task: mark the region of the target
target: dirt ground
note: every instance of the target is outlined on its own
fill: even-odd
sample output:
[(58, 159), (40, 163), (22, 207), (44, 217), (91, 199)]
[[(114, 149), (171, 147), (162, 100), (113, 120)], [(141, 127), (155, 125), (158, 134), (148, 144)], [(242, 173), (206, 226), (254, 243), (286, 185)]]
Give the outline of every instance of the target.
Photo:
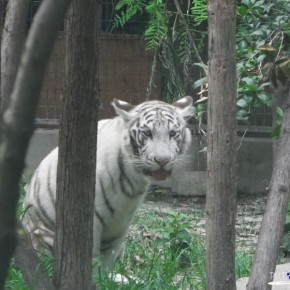
[[(262, 193), (258, 194), (252, 195), (238, 194), (237, 220), (236, 223), (237, 249), (241, 248), (245, 251), (253, 251), (256, 245), (259, 231), (266, 203), (267, 197), (266, 193)], [(153, 210), (162, 213), (172, 210), (189, 215), (195, 223), (193, 231), (205, 237), (205, 197), (190, 197), (174, 196), (169, 192), (165, 192), (149, 194), (147, 200), (141, 208), (141, 212), (144, 211)]]

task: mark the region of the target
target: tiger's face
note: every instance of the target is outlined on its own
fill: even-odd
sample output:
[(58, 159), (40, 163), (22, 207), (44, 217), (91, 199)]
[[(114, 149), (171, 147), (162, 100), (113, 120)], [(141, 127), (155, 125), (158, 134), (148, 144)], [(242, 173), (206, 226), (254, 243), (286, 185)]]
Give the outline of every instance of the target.
[(160, 101), (153, 101), (145, 102), (135, 107), (125, 102), (121, 101), (115, 99), (113, 105), (117, 113), (121, 115), (126, 124), (127, 132), (128, 145), (132, 162), (137, 170), (143, 173), (147, 177), (155, 181), (159, 181), (164, 180), (170, 176), (174, 166), (181, 161), (183, 156), (187, 149), (191, 140), (190, 130), (186, 128), (186, 119), (193, 115), (192, 102), (191, 97), (186, 97), (171, 105)]

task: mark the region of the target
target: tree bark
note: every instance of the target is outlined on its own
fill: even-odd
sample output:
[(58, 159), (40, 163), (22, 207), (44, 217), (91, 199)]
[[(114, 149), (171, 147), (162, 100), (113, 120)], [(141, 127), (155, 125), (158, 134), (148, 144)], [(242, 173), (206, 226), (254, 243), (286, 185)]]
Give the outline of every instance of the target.
[(99, 1), (93, 0), (73, 0), (66, 19), (65, 28), (65, 81), (64, 100), (60, 130), (58, 170), (57, 175), (56, 220), (55, 257), (54, 285), (57, 289), (66, 290), (83, 290), (94, 289), (92, 281), (92, 258), (94, 205), (96, 168), (97, 115), (98, 103), (97, 76), (97, 61), (99, 37), (98, 17), (99, 13)]
[(15, 249), (16, 243), (16, 211), (19, 194), (18, 190), (19, 182), (24, 166), (24, 162), (29, 140), (32, 134), (34, 127), (34, 116), (38, 101), (47, 61), (52, 50), (54, 41), (57, 35), (58, 29), (70, 0), (45, 0), (41, 6), (36, 16), (28, 36), (25, 49), (17, 75), (11, 98), (11, 102), (3, 118), (3, 131), (0, 149), (0, 262), (0, 289), (3, 289), (8, 269), (10, 259)]
[(265, 213), (263, 218), (256, 251), (253, 268), (247, 287), (247, 290), (271, 289), (271, 286), (267, 284), (273, 279), (271, 274), (275, 271), (279, 250), (280, 243), (283, 231), (288, 206), (290, 199), (290, 154), (289, 150), (290, 146), (290, 103), (288, 97), (288, 102), (286, 106), (280, 140), (276, 156), (275, 164), (269, 188), (269, 194)]
[[(2, 46), (2, 36), (3, 30), (4, 16), (5, 18), (4, 14), (4, 10), (5, 4), (4, 6), (4, 1), (0, 1), (0, 52), (1, 52)], [(1, 57), (1, 53), (0, 54), (0, 68), (1, 66), (2, 61)], [(1, 72), (0, 74), (0, 87), (1, 85)], [(1, 101), (1, 94), (0, 96), (0, 103)], [(1, 102), (0, 105), (1, 107)]]
[(1, 81), (2, 79), (1, 88), (1, 113), (4, 113), (8, 106), (10, 96), (13, 89), (14, 83), (19, 65), (22, 52), (26, 36), (26, 19), (30, 0), (9, 0), (7, 8), (3, 33), (2, 37), (1, 58)]
[[(279, 84), (278, 88), (272, 87), (269, 91), (270, 96), (271, 94), (273, 104), (272, 105), (272, 126), (273, 130), (276, 127), (277, 123), (277, 111), (276, 111), (278, 107), (282, 109), (284, 113), (287, 104), (288, 104), (290, 97), (290, 80), (288, 80), (285, 85)], [(275, 164), (276, 154), (278, 149), (279, 141), (280, 140), (274, 139), (272, 140), (273, 144), (273, 164)]]
[(207, 221), (206, 226), (206, 247), (207, 252), (206, 256), (207, 268), (207, 290), (232, 290), (236, 289), (235, 275), (235, 229), (236, 207), (236, 68), (235, 45), (235, 32), (236, 28), (235, 5), (235, 0), (210, 0), (208, 4), (209, 26), (209, 92), (208, 115), (208, 129), (207, 166), (208, 168), (206, 210)]
[[(1, 1), (0, 2), (0, 52), (1, 52), (2, 46), (3, 29), (3, 25), (5, 17), (6, 12), (4, 11), (6, 11), (7, 3), (8, 0), (3, 0)], [(0, 54), (0, 68), (1, 66), (2, 61), (1, 58), (1, 53)], [(0, 87), (1, 85), (1, 72), (0, 74)], [(1, 99), (1, 94), (0, 96), (0, 101)]]
[[(24, 45), (27, 32), (26, 29), (26, 22), (29, 4), (30, 0), (17, 1), (19, 0), (9, 0), (5, 20), (5, 25), (2, 36), (1, 57), (2, 61), (1, 66), (1, 119), (8, 106), (10, 96), (12, 92)], [(27, 283), (31, 288), (42, 289), (52, 289), (52, 284), (44, 268), (41, 263), (39, 258), (34, 250), (30, 239), (20, 222), (18, 220), (18, 228), (17, 232), (20, 233), (16, 249), (14, 255), (17, 264), (22, 272)], [(3, 8), (3, 1), (1, 1), (1, 9)], [(0, 12), (3, 16), (3, 9)]]

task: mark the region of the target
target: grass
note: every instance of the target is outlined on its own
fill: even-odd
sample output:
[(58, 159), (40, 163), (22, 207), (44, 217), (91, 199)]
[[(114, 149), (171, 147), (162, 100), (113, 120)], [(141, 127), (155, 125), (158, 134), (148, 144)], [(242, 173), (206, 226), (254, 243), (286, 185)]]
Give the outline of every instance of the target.
[[(117, 262), (112, 273), (119, 273), (125, 276), (137, 277), (138, 281), (129, 278), (130, 282), (129, 285), (116, 284), (110, 277), (110, 273), (101, 276), (95, 270), (94, 280), (100, 289), (104, 290), (117, 289), (140, 289), (144, 290), (165, 289), (163, 290), (179, 289), (202, 290), (206, 289), (205, 266), (205, 251), (204, 238), (194, 233), (195, 225), (198, 221), (198, 217), (193, 217), (189, 215), (172, 211), (166, 213), (162, 213), (155, 210), (143, 211), (139, 212), (134, 221), (129, 233), (124, 258), (122, 262)], [(10, 268), (5, 290), (30, 290), (25, 284), (22, 274), (12, 260)], [(236, 256), (236, 277), (238, 278), (249, 275), (252, 264), (252, 255), (239, 251)], [(50, 257), (42, 257), (42, 261), (51, 276), (52, 274), (52, 262)]]

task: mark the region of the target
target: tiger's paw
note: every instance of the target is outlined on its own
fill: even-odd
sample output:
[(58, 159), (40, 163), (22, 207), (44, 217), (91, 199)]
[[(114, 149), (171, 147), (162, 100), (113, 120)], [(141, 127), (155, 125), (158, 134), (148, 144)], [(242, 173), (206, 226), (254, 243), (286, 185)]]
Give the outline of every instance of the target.
[(115, 273), (117, 274), (113, 274), (113, 281), (117, 283), (126, 285), (130, 284), (131, 281), (134, 281), (134, 283), (139, 284), (143, 282), (136, 277), (131, 276), (127, 276), (127, 277), (121, 274)]

